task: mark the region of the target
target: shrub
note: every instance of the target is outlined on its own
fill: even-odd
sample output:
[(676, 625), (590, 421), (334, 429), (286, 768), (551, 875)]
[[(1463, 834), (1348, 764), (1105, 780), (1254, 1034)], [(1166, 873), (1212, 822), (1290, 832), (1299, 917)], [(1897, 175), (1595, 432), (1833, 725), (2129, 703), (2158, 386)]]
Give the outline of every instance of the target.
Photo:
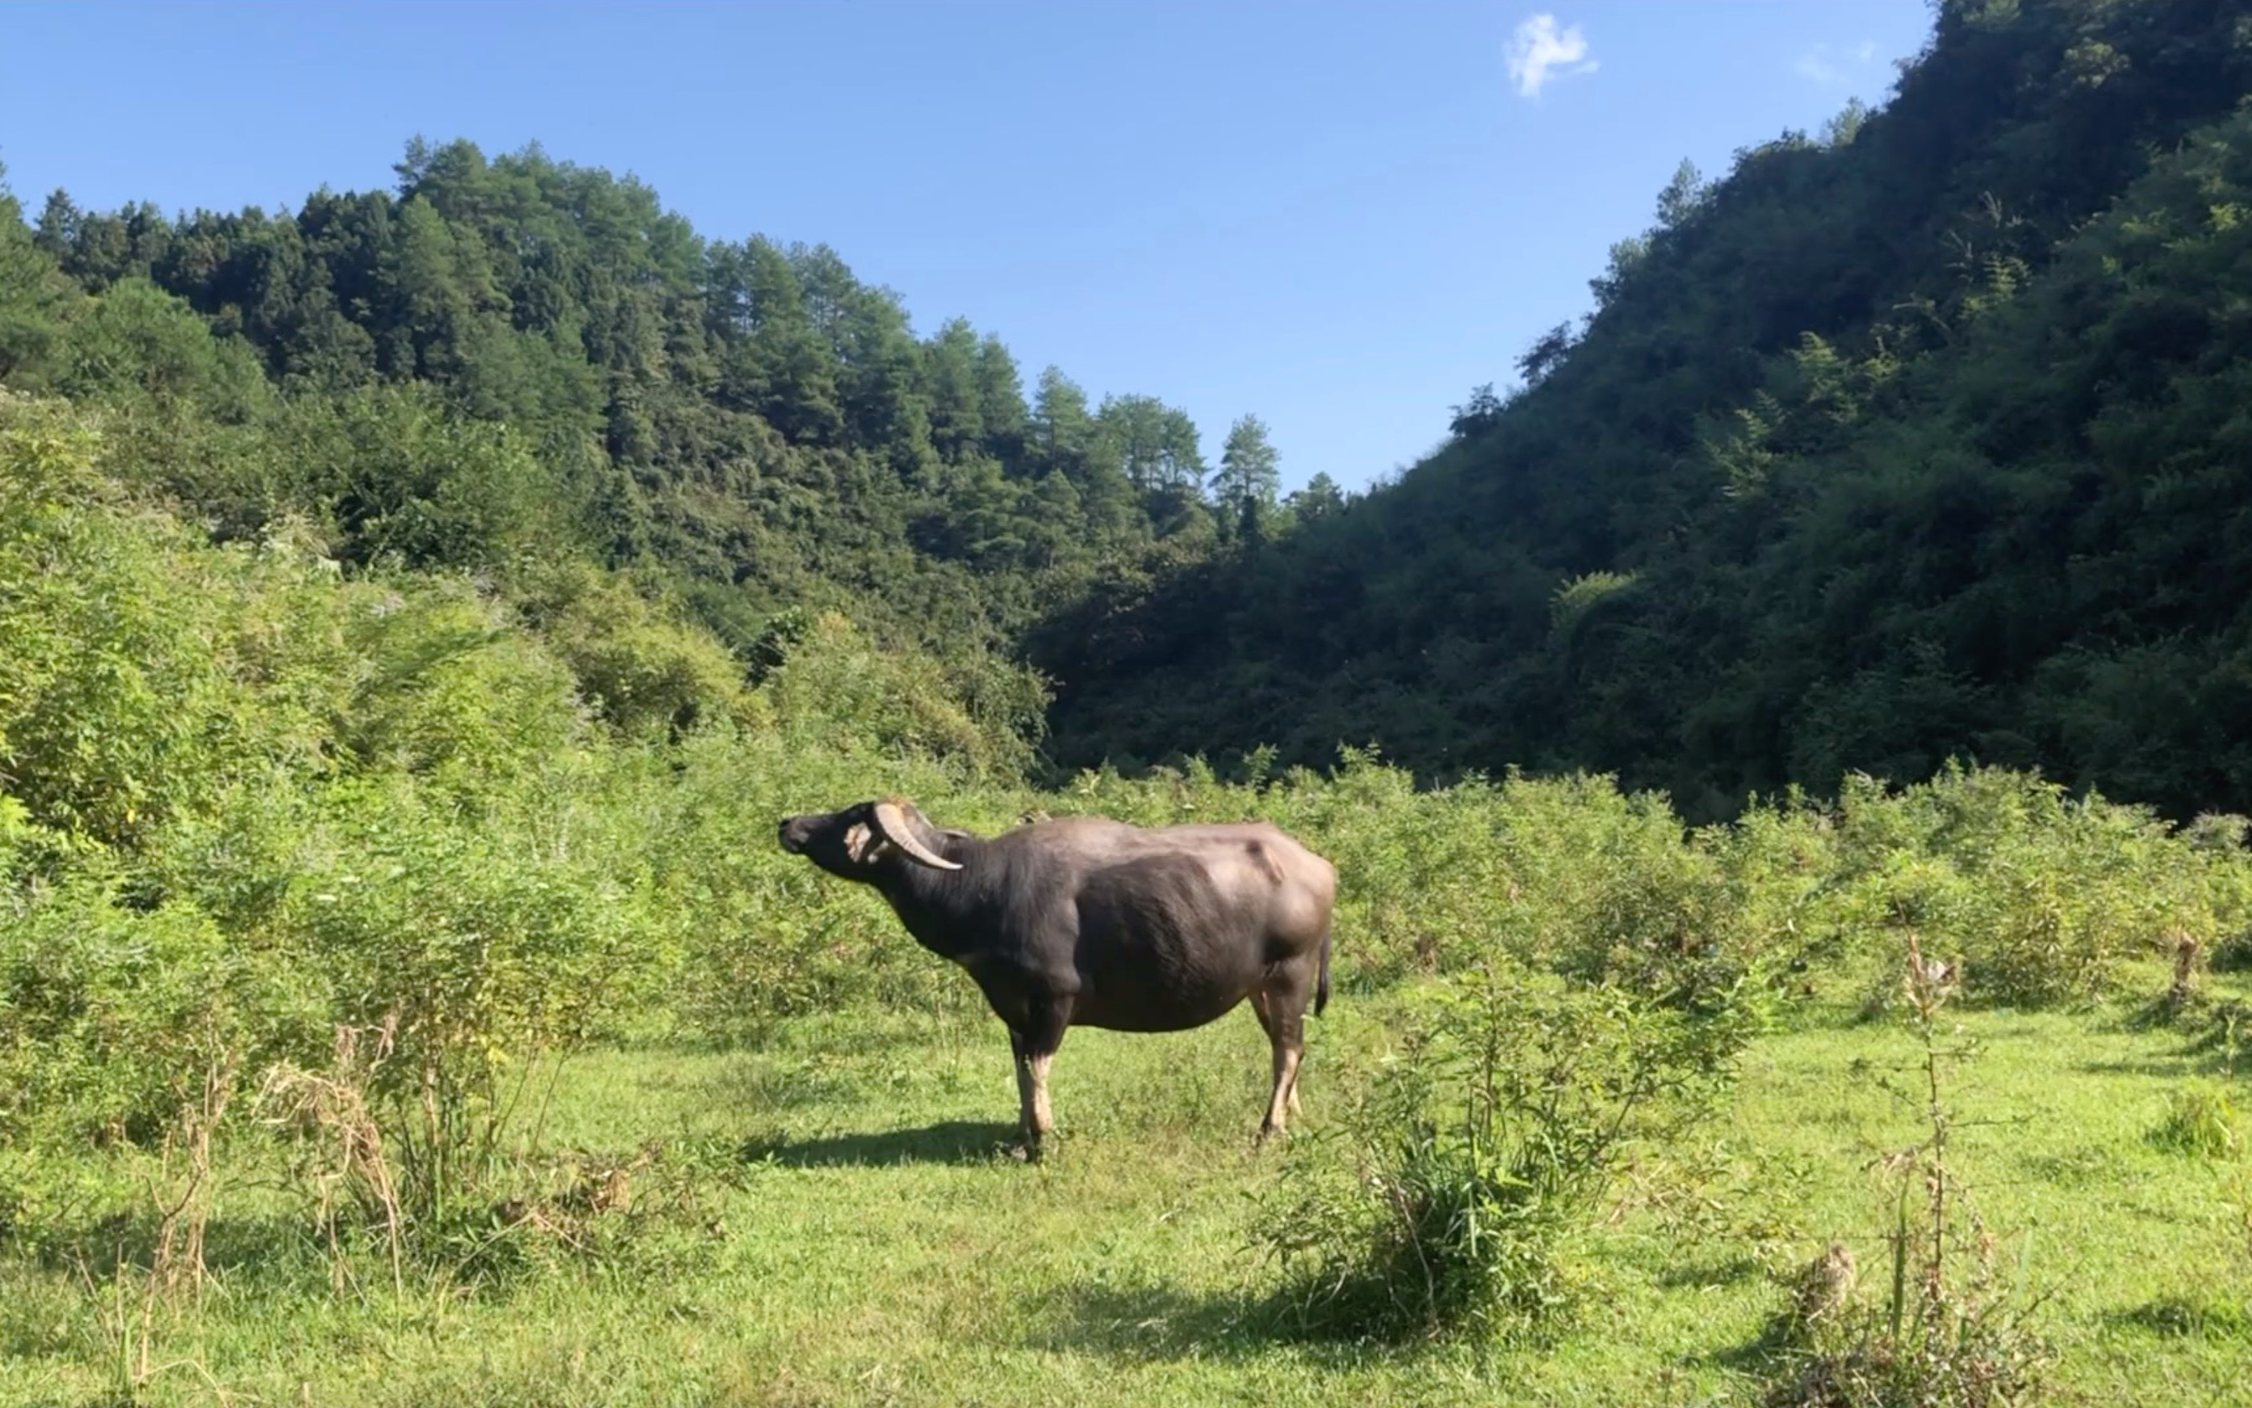
[(208, 324), (185, 300), (165, 292), (144, 278), (128, 277), (85, 305), (84, 314), (68, 324), (52, 379), (55, 390), (78, 397), (193, 405), (221, 422), (242, 422), (271, 407), (275, 398), (255, 352), (241, 340), (213, 338)]
[(832, 613), (821, 616), (760, 687), (771, 702), (781, 730), (801, 746), (822, 746), (853, 755), (893, 756), (909, 755), (947, 759), (972, 778), (1020, 777), (1031, 762), (1031, 745), (1017, 727), (1023, 722), (1014, 708), (974, 711), (951, 691), (945, 667), (937, 659), (919, 653), (881, 650), (845, 617)]
[(2169, 1092), (2163, 1115), (2150, 1134), (2150, 1141), (2160, 1149), (2215, 1158), (2231, 1155), (2241, 1147), (2243, 1138), (2240, 1116), (2225, 1087), (2215, 1083), (2201, 1082)]
[(210, 756), (226, 737), (222, 670), (202, 602), (170, 568), (168, 535), (160, 525), (135, 523), (117, 506), (93, 467), (100, 440), (87, 425), (56, 406), (0, 402), (0, 641), (0, 775), (40, 822), (106, 842), (127, 839), (144, 822), (188, 801), (220, 761)]
[(193, 904), (176, 900), (145, 911), (120, 906), (110, 887), (89, 876), (9, 901), (0, 928), (0, 1139), (38, 1146), (155, 1139), (190, 1105), (201, 1103), (212, 1071), (238, 1072), (298, 1049), (320, 1025), (321, 978), (316, 973), (264, 961), (235, 943)]
[(915, 945), (880, 898), (865, 887), (839, 883), (779, 848), (773, 827), (781, 817), (894, 793), (918, 795), (939, 821), (989, 833), (1014, 824), (1029, 799), (1006, 789), (966, 790), (931, 760), (887, 760), (799, 746), (783, 735), (712, 732), (685, 739), (661, 758), (653, 754), (635, 786), (658, 909), (670, 918), (680, 948), (664, 1004), (677, 1023), (702, 1037), (735, 1040), (759, 1037), (777, 1018), (873, 1002), (924, 1010), (980, 1000), (963, 973)]
[(477, 824), (425, 799), (401, 779), (340, 788), (332, 801), (323, 853), (306, 859), (275, 922), (309, 965), (331, 984), (330, 1019), (339, 1026), (382, 1031), (388, 1058), (371, 1068), (370, 1096), (377, 1122), (402, 1162), (402, 1199), (414, 1218), (444, 1216), (465, 1190), (474, 1190), (516, 1125), (534, 1081), (642, 995), (667, 956), (660, 928), (648, 909), (647, 874), (592, 845), (584, 848), (567, 778), (550, 777), (509, 798), (510, 824)]
[(2171, 954), (2184, 936), (2206, 945), (2246, 923), (2246, 857), (2178, 833), (2143, 809), (2067, 795), (2063, 789), (2026, 773), (1952, 766), (1933, 779), (1892, 796), (1867, 778), (1849, 779), (1840, 810), (1836, 922), (1859, 940), (1914, 931), (1929, 950), (1962, 960), (1967, 994), (1982, 1000), (2036, 1005), (2094, 997), (2116, 987), (2122, 964), (2133, 957)]
[(1264, 813), (1301, 832), (1337, 866), (1340, 877), (1339, 929), (1353, 955), (1349, 972), (1362, 987), (1380, 984), (1408, 975), (1460, 970), (1496, 951), (1495, 911), (1513, 891), (1508, 857), (1498, 841), (1496, 788), (1476, 777), (1442, 791), (1418, 792), (1406, 770), (1384, 765), (1374, 751), (1344, 750), (1331, 778), (1296, 770), (1267, 796), (1239, 803), (1242, 814)]
[(1616, 986), (1580, 987), (1498, 961), (1438, 983), (1396, 1059), (1332, 1138), (1345, 1141), (1352, 1178), (1344, 1182), (1322, 1139), (1295, 1153), (1285, 1199), (1269, 1209), (1258, 1234), (1291, 1275), (1283, 1299), (1303, 1328), (1324, 1335), (1394, 1340), (1461, 1333), (1506, 1339), (1543, 1337), (1559, 1329), (1572, 1297), (1565, 1259), (1571, 1242), (1593, 1222), (1628, 1149), (1640, 1139), (1679, 1131), (1716, 1110), (1746, 1029), (1725, 1019), (1698, 1019)]
[(307, 467), (289, 497), (312, 503), (336, 532), (338, 555), (351, 564), (504, 568), (524, 557), (561, 554), (574, 542), (582, 497), (579, 486), (557, 470), (555, 458), (538, 457), (524, 435), (506, 423), (464, 416), (426, 385), (367, 386), (342, 395), (294, 400), (274, 431), (279, 451), (291, 464)]
[(570, 673), (532, 637), (511, 628), (501, 607), (462, 582), (437, 582), (417, 589), (356, 592), (343, 635), (358, 659), (356, 685), (337, 725), (338, 741), (358, 772), (426, 774), (447, 783), (465, 800), (487, 791), (499, 780), (521, 778), (547, 756), (582, 742), (581, 716)]
[(1500, 918), (1511, 951), (1550, 965), (1583, 982), (1622, 984), (1663, 1004), (1698, 1010), (1728, 1005), (1759, 961), (1755, 941), (1739, 927), (1739, 901), (1709, 832), (1688, 837), (1662, 796), (1622, 794), (1608, 778), (1580, 776), (1548, 782), (1512, 778), (1502, 792), (1500, 842), (1514, 880)]
[(710, 634), (671, 618), (622, 579), (585, 563), (567, 562), (534, 570), (516, 591), (516, 605), (573, 673), (581, 697), (606, 721), (628, 737), (671, 737), (706, 724), (730, 722), (749, 727), (772, 724), (767, 700), (748, 693), (745, 668)]
[(1856, 1301), (1851, 1284), (1833, 1285), (1814, 1316), (1804, 1294), (1783, 1321), (1792, 1352), (1763, 1399), (1770, 1408), (1922, 1408), (1929, 1404), (1989, 1408), (2034, 1400), (2050, 1352), (2030, 1318), (2031, 1306), (2014, 1301), (1996, 1273), (1996, 1241), (1970, 1209), (1950, 1150), (1955, 1118), (1946, 1096), (1953, 1070), (1976, 1054), (1973, 1045), (1943, 1045), (1939, 1017), (1960, 991), (1956, 971), (1925, 956), (1912, 936), (1898, 970), (1905, 1018), (1921, 1049), (1916, 1094), (1930, 1125), (1927, 1138), (1880, 1161), (1892, 1187), (1889, 1274), (1881, 1297)]

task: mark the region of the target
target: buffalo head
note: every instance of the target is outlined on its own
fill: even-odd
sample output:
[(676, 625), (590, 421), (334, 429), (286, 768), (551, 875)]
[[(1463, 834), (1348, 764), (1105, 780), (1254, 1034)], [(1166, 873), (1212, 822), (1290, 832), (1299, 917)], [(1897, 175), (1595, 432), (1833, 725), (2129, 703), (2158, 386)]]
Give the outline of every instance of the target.
[(959, 870), (961, 866), (940, 854), (943, 837), (908, 799), (896, 797), (862, 803), (834, 812), (785, 818), (779, 825), (780, 844), (790, 853), (804, 855), (825, 871), (845, 879), (869, 881), (898, 857), (938, 870)]

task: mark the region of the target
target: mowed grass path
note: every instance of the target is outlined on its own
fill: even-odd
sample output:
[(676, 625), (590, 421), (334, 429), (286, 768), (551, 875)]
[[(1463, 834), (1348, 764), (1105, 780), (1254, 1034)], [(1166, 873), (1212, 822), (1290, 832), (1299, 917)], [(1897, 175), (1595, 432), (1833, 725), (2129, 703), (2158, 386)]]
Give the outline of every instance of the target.
[[(1015, 1099), (1003, 1034), (989, 1020), (854, 1016), (796, 1023), (757, 1052), (595, 1052), (568, 1069), (548, 1124), (554, 1145), (623, 1155), (657, 1139), (690, 1174), (696, 1207), (604, 1256), (561, 1259), (465, 1295), (332, 1297), (318, 1251), (252, 1212), (278, 1194), (234, 1189), (212, 1237), (218, 1272), (199, 1309), (159, 1314), (152, 1401), (404, 1404), (1209, 1404), (1690, 1403), (1746, 1401), (1756, 1393), (1760, 1328), (1784, 1298), (1762, 1267), (1804, 1258), (1834, 1235), (1857, 1252), (1866, 1294), (1885, 1278), (1878, 1157), (1919, 1137), (1918, 1110), (1879, 1082), (1914, 1090), (1914, 1043), (1893, 1024), (1838, 1015), (1760, 1041), (1747, 1056), (1734, 1114), (1691, 1145), (1660, 1152), (1625, 1181), (1614, 1217), (1580, 1249), (1584, 1312), (1565, 1341), (1542, 1351), (1390, 1350), (1309, 1342), (1284, 1334), (1271, 1307), (1280, 1274), (1249, 1248), (1248, 1227), (1287, 1158), (1250, 1145), (1267, 1079), (1264, 1041), (1247, 1011), (1203, 1031), (1163, 1038), (1074, 1031), (1056, 1065), (1060, 1148), (1040, 1167), (1003, 1156)], [(2059, 1351), (2055, 1399), (2112, 1405), (2246, 1402), (2252, 1387), (2252, 1335), (2164, 1327), (2154, 1304), (2252, 1292), (2252, 1247), (2225, 1194), (2243, 1162), (2162, 1152), (2148, 1142), (2171, 1087), (2215, 1064), (2177, 1032), (2139, 1028), (2124, 1012), (1963, 1015), (1984, 1053), (1953, 1081), (1960, 1172), (2006, 1263), (2047, 1297), (2038, 1316)], [(0, 1402), (94, 1403), (113, 1381), (97, 1298), (71, 1267), (0, 1258)], [(1341, 996), (1316, 1026), (1304, 1089), (1312, 1129), (1386, 1050), (1385, 1001)]]

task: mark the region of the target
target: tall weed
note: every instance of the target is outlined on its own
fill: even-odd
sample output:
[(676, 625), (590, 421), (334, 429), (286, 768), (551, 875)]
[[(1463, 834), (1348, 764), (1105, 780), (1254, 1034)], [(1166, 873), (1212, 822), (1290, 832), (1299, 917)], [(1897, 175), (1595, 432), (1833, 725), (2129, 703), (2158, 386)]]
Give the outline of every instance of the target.
[(1997, 1263), (1997, 1242), (1968, 1203), (1952, 1151), (1956, 1118), (1948, 1092), (1955, 1074), (1977, 1051), (1942, 1025), (1942, 1014), (1959, 993), (1959, 976), (1951, 965), (1926, 956), (1912, 934), (1899, 973), (1905, 1019), (1921, 1047), (1911, 1094), (1929, 1133), (1881, 1162), (1891, 1188), (1888, 1271), (1879, 1297), (1856, 1299), (1849, 1254), (1843, 1258), (1846, 1279), (1815, 1277), (1786, 1320), (1786, 1333), (1799, 1342), (1763, 1400), (1772, 1408), (1916, 1408), (1939, 1404), (1984, 1408), (2034, 1401), (2050, 1353), (2031, 1317), (2033, 1305), (2014, 1296)]
[(1639, 1141), (1678, 1133), (1719, 1108), (1747, 1028), (1724, 1017), (1695, 1017), (1618, 986), (1576, 986), (1501, 959), (1439, 982), (1424, 997), (1415, 1023), (1365, 1099), (1334, 1132), (1294, 1151), (1290, 1169), (1257, 1234), (1286, 1270), (1284, 1303), (1301, 1329), (1324, 1336), (1392, 1341), (1462, 1334), (1507, 1341), (1542, 1339), (1562, 1329), (1574, 1296), (1568, 1261), (1573, 1243), (1597, 1218), (1629, 1150)]

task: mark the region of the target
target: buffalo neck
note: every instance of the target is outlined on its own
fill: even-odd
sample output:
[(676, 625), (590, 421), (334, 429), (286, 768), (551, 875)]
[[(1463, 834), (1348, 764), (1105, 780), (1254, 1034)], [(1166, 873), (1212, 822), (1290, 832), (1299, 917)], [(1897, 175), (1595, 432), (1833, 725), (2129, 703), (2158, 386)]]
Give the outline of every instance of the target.
[(980, 937), (975, 920), (985, 901), (984, 842), (972, 837), (948, 834), (936, 848), (943, 857), (962, 866), (960, 870), (937, 870), (900, 856), (893, 872), (880, 887), (901, 921), (923, 946), (945, 957), (956, 958), (976, 944)]

